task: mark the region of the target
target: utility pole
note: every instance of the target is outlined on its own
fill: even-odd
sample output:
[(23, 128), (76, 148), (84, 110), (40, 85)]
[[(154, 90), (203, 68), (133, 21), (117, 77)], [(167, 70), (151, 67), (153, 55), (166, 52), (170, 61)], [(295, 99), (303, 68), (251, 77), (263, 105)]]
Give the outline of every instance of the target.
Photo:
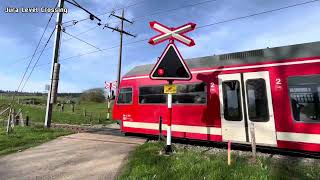
[[(55, 42), (54, 46), (52, 63), (51, 72), (51, 82), (48, 93), (46, 112), (45, 118), (45, 122), (44, 126), (50, 129), (52, 117), (53, 104), (56, 102), (57, 96), (58, 86), (60, 67), (60, 65), (58, 61), (59, 55), (61, 37), (62, 25), (63, 12), (59, 12), (57, 15), (56, 24)], [(71, 0), (59, 0), (58, 6), (61, 10), (64, 6), (65, 1), (72, 5), (77, 7), (88, 13), (90, 16), (88, 17), (92, 20), (96, 20), (100, 21), (97, 23), (100, 27), (101, 23), (100, 24), (101, 19), (100, 19), (89, 11), (84, 8), (74, 0), (70, 1)]]
[[(53, 51), (53, 55), (51, 71), (51, 84), (49, 90), (47, 99), (47, 103), (45, 119), (45, 127), (50, 128), (51, 124), (52, 113), (53, 105), (54, 104), (56, 100), (56, 96), (58, 88), (59, 74), (60, 68), (60, 64), (58, 63), (60, 43), (61, 37), (61, 31), (62, 27), (61, 26), (62, 22), (63, 12), (60, 12), (57, 14), (56, 25), (55, 42)], [(59, 0), (58, 7), (63, 9), (64, 5), (64, 0)]]
[(112, 16), (113, 16), (121, 20), (121, 23), (120, 30), (117, 26), (116, 28), (105, 25), (104, 28), (106, 27), (113, 30), (114, 31), (116, 31), (120, 33), (120, 42), (119, 53), (118, 68), (117, 85), (117, 91), (115, 92), (118, 92), (118, 88), (120, 87), (121, 71), (122, 59), (122, 50), (123, 38), (123, 34), (130, 35), (128, 36), (136, 37), (135, 35), (131, 34), (128, 32), (124, 31), (124, 21), (129, 22), (131, 24), (133, 24), (133, 22), (128, 20), (124, 17), (124, 10), (123, 8), (121, 16), (116, 15), (113, 13), (109, 15)]

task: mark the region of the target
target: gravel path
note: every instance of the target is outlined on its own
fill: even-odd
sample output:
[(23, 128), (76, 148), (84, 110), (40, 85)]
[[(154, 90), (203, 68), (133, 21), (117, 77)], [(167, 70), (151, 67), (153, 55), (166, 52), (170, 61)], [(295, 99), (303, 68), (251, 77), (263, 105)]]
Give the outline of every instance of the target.
[(9, 179), (114, 179), (121, 168), (129, 152), (133, 150), (137, 146), (144, 143), (145, 139), (106, 134), (78, 133), (56, 139), (47, 143), (41, 145), (21, 152), (8, 155), (0, 158), (0, 179), (8, 180)]

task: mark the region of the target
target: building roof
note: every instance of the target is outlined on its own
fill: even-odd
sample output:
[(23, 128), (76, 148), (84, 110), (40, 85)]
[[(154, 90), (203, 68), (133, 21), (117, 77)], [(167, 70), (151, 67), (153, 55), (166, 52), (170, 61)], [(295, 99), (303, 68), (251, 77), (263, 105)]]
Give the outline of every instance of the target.
[[(215, 67), (232, 65), (251, 64), (269, 61), (277, 61), (286, 59), (290, 59), (307, 57), (311, 57), (320, 56), (320, 42), (312, 42), (308, 43), (292, 45), (279, 47), (260, 49), (248, 51), (238, 52), (218, 55), (201, 57), (197, 58), (187, 59), (185, 60), (189, 68), (192, 69), (196, 68)], [(147, 64), (145, 65), (136, 66), (124, 75), (127, 76), (132, 76), (145, 74), (149, 74), (155, 64)]]

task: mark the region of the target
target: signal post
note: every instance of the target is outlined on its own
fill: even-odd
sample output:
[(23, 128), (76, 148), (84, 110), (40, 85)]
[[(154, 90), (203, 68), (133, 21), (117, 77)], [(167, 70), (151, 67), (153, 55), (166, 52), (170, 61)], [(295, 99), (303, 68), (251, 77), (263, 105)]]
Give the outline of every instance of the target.
[(110, 120), (111, 104), (111, 96), (114, 95), (110, 92), (112, 92), (112, 88), (116, 88), (116, 85), (117, 81), (108, 83), (105, 81), (105, 89), (109, 89), (108, 94), (107, 100), (108, 98), (107, 105), (107, 120)]
[(164, 91), (167, 95), (168, 114), (167, 119), (167, 138), (165, 150), (165, 153), (168, 154), (172, 153), (171, 139), (172, 123), (172, 111), (173, 113), (172, 104), (172, 99), (177, 90), (176, 84), (173, 84), (173, 80), (188, 81), (192, 79), (192, 75), (187, 65), (184, 61), (174, 42), (176, 40), (188, 46), (192, 46), (195, 45), (194, 41), (190, 38), (185, 36), (184, 34), (195, 29), (196, 24), (190, 23), (184, 25), (176, 28), (170, 28), (155, 21), (150, 22), (150, 27), (155, 30), (162, 33), (158, 35), (153, 37), (148, 42), (153, 45), (169, 40), (169, 43), (162, 54), (159, 60), (155, 65), (149, 75), (152, 80), (167, 80), (169, 84), (164, 86)]

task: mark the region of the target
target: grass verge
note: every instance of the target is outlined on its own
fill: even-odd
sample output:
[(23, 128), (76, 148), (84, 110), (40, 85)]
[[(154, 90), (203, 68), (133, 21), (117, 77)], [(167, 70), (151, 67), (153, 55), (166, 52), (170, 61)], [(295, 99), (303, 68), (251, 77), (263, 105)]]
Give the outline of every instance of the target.
[[(77, 124), (75, 125), (86, 124), (108, 124), (116, 122), (110, 119), (108, 121), (107, 116), (107, 107), (106, 103), (84, 102), (80, 104), (76, 104), (73, 112), (70, 104), (66, 104), (63, 112), (61, 112), (60, 107), (54, 106), (53, 112), (54, 111), (52, 119), (52, 123), (71, 124)], [(46, 106), (45, 104), (37, 105), (28, 105), (16, 104), (16, 111), (21, 108), (23, 111), (23, 117), (29, 116), (31, 122), (43, 123), (44, 121)], [(0, 102), (0, 111), (4, 109), (8, 106), (8, 102)], [(7, 115), (0, 118), (5, 120)]]
[(42, 127), (16, 127), (14, 128), (14, 132), (10, 134), (7, 137), (6, 133), (6, 129), (4, 127), (0, 127), (0, 156), (11, 153), (20, 151), (40, 144), (56, 138), (60, 136), (71, 134), (71, 132), (66, 130), (60, 129), (46, 129)]
[(119, 178), (120, 179), (316, 179), (320, 177), (320, 165), (319, 160), (308, 164), (299, 160), (292, 161), (291, 158), (276, 159), (271, 157), (259, 157), (254, 164), (250, 157), (242, 155), (232, 154), (232, 162), (231, 166), (227, 166), (227, 154), (224, 152), (208, 153), (205, 151), (201, 151), (181, 149), (178, 148), (176, 153), (171, 156), (167, 156), (159, 155), (159, 151), (164, 147), (162, 143), (149, 142), (140, 146), (130, 154), (128, 162)]

